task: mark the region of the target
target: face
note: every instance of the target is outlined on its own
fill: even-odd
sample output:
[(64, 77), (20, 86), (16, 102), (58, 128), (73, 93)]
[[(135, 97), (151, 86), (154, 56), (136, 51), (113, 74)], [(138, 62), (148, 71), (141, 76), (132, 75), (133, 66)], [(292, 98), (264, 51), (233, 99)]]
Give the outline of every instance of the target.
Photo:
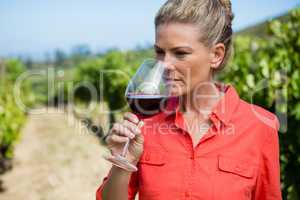
[(200, 32), (198, 28), (193, 24), (173, 23), (159, 25), (156, 29), (156, 32), (154, 50), (155, 48), (156, 59), (163, 61), (166, 65), (165, 77), (170, 88), (171, 95), (176, 96), (180, 96), (191, 92), (202, 84), (212, 81), (212, 76), (213, 68), (216, 68), (219, 59), (217, 59), (216, 52), (217, 48), (208, 48), (199, 40)]

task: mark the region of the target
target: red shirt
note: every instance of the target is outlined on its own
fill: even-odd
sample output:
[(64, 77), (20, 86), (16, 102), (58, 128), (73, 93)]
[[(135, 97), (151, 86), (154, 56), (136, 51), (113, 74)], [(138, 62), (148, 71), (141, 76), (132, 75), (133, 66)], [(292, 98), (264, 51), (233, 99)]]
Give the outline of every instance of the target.
[[(178, 101), (175, 97), (168, 100), (168, 110), (174, 113), (161, 113), (150, 118), (144, 119), (145, 124), (141, 131), (144, 136), (144, 150), (139, 162), (137, 172), (132, 173), (128, 189), (129, 200), (133, 200), (138, 191), (139, 200), (249, 200), (281, 200), (280, 179), (279, 150), (278, 131), (279, 125), (277, 117), (273, 114), (258, 106), (246, 102), (240, 99), (235, 89), (231, 86), (226, 86), (224, 90), (225, 94), (211, 113), (210, 118), (213, 123), (207, 132), (193, 149), (192, 139), (185, 126), (183, 115), (177, 108)], [(97, 200), (101, 200), (103, 186), (106, 182), (108, 175), (103, 181), (96, 194)]]

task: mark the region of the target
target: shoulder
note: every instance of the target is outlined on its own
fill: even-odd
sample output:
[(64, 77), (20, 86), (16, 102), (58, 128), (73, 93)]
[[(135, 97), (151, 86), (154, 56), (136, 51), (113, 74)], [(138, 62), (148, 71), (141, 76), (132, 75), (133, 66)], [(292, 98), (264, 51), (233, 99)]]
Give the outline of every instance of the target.
[(264, 129), (264, 130), (268, 130), (272, 132), (276, 132), (278, 131), (280, 126), (279, 121), (276, 115), (275, 114), (260, 106), (250, 103), (247, 102), (241, 99), (240, 98), (240, 102), (238, 112), (243, 115), (243, 118), (247, 120), (248, 123), (250, 123), (255, 126), (258, 126)]
[[(241, 99), (239, 105), (235, 115), (235, 120), (239, 121), (242, 127), (239, 127), (242, 129), (254, 137), (256, 145), (262, 150), (266, 144), (270, 143), (274, 144), (278, 141), (279, 137), (278, 133), (279, 127), (279, 120), (275, 114), (262, 107), (245, 101)], [(273, 146), (269, 148), (273, 148)]]

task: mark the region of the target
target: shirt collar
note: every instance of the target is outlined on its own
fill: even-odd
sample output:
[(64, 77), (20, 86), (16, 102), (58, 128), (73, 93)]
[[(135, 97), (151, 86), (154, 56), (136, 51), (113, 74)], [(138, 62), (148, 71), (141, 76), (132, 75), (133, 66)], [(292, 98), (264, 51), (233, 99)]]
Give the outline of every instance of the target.
[[(229, 125), (232, 116), (239, 104), (240, 99), (238, 94), (234, 87), (231, 85), (227, 85), (220, 83), (216, 83), (217, 88), (222, 92), (224, 92), (223, 96), (217, 104), (212, 110), (211, 114), (209, 115), (210, 119), (216, 128), (219, 130), (221, 126), (221, 124), (228, 125)], [(175, 125), (185, 130), (185, 125), (184, 120), (182, 114), (179, 110), (179, 97), (170, 97), (167, 102), (166, 110), (165, 110), (168, 118), (173, 116), (175, 121)]]
[(233, 114), (236, 110), (239, 104), (240, 100), (238, 93), (232, 85), (228, 85), (220, 84), (221, 85), (217, 85), (219, 89), (225, 93), (224, 95), (213, 109), (211, 115), (211, 117), (216, 116), (218, 119), (219, 120), (226, 125), (228, 125), (231, 119)]

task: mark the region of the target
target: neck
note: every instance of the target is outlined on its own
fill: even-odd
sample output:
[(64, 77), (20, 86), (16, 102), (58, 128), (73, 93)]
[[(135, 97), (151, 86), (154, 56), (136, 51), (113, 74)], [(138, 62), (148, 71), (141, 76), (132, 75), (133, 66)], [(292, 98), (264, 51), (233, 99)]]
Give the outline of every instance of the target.
[(210, 114), (213, 107), (217, 104), (223, 93), (219, 90), (213, 81), (210, 82), (204, 83), (190, 92), (184, 95), (180, 103), (181, 107), (180, 107), (182, 112), (187, 113), (193, 113), (198, 115), (202, 115), (202, 117), (206, 118)]

